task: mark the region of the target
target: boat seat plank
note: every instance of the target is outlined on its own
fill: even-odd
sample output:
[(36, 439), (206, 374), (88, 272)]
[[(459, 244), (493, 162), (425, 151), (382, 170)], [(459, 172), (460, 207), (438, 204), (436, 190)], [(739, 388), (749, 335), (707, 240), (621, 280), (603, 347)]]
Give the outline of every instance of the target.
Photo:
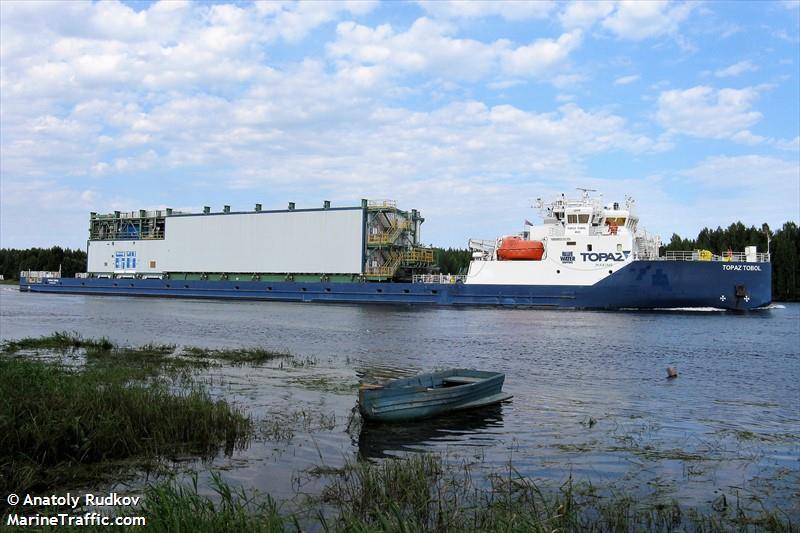
[(471, 377), (461, 376), (450, 376), (443, 379), (444, 383), (463, 384), (468, 384), (475, 383), (480, 381), (484, 378)]

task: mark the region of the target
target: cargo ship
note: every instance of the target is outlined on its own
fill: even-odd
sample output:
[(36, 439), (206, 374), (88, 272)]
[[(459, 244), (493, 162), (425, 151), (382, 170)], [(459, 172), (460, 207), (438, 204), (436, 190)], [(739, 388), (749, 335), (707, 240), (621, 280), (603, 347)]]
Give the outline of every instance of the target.
[(434, 267), (434, 249), (421, 245), (420, 232), (424, 219), (417, 210), (400, 210), (392, 200), (367, 201), (352, 207), (333, 207), (326, 201), (322, 208), (298, 209), (293, 202), (281, 210), (265, 210), (257, 203), (253, 211), (233, 211), (226, 205), (220, 213), (205, 207), (201, 213), (178, 212), (171, 209), (107, 214), (90, 213), (87, 272), (68, 279), (55, 272), (21, 272), (19, 290), (32, 292), (306, 302), (596, 309), (643, 309), (710, 308), (748, 311), (771, 303), (771, 269), (769, 253), (761, 253), (753, 246), (719, 255), (703, 250), (660, 253), (661, 240), (640, 228), (632, 199), (605, 204), (587, 188), (576, 199), (563, 196), (547, 203), (536, 200), (542, 219), (540, 224), (525, 223), (523, 231), (491, 240), (469, 240), (472, 258), (467, 272), (458, 275), (440, 274)]

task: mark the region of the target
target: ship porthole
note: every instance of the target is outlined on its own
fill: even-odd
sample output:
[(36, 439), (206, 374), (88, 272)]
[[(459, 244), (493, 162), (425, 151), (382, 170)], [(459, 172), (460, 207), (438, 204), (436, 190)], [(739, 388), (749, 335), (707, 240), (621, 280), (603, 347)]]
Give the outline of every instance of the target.
[(329, 288), (325, 288), (326, 293), (327, 292), (331, 292), (331, 289)]
[(184, 285), (184, 288), (188, 289), (189, 287), (189, 285)]
[(609, 270), (608, 273), (611, 274), (614, 272), (611, 270)]
[(272, 291), (272, 287), (267, 287), (268, 292), (269, 291)]
[(377, 289), (378, 294), (379, 293), (382, 293), (383, 291), (383, 289), (379, 289), (381, 288)]
[(306, 292), (307, 290), (308, 289), (304, 287), (302, 288), (301, 289), (302, 292)]
[(410, 293), (409, 289), (404, 289), (404, 293), (408, 294), (409, 293)]
[(431, 293), (435, 295), (436, 294), (438, 294), (438, 290), (431, 290)]
[(238, 285), (234, 287), (236, 289), (234, 290), (239, 290), (240, 287)]
[(559, 274), (560, 274), (560, 270), (557, 270), (556, 273)]

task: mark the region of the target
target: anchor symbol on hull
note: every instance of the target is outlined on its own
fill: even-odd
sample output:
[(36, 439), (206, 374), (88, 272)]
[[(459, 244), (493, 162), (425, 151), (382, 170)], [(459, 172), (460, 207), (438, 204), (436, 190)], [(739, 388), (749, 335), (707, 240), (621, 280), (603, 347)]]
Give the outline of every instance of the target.
[(725, 295), (721, 295), (720, 297), (720, 301), (722, 302), (726, 301), (726, 297)]

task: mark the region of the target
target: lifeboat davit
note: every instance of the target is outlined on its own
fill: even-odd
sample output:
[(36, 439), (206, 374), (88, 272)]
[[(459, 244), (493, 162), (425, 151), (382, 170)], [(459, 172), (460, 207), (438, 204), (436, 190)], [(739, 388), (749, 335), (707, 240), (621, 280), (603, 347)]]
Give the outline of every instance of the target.
[(542, 259), (544, 252), (544, 245), (541, 241), (525, 240), (516, 236), (510, 236), (502, 239), (500, 246), (497, 251), (497, 256), (499, 260), (529, 260), (538, 261)]

